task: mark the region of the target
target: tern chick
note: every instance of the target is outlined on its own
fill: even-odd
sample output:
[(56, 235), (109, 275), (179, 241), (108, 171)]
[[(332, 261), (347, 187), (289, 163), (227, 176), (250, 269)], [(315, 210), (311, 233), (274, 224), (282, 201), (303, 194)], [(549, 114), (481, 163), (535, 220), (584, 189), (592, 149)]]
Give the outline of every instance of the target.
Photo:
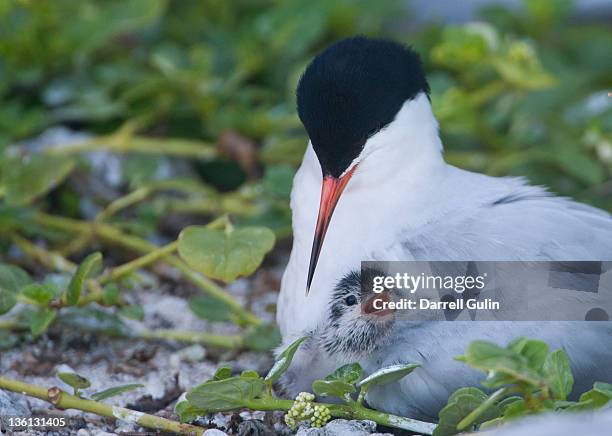
[(353, 271), (341, 279), (333, 290), (325, 320), (315, 329), (304, 334), (310, 337), (297, 352), (290, 368), (281, 382), (289, 395), (293, 396), (302, 391), (310, 391), (313, 381), (324, 377), (342, 365), (355, 362), (360, 363), (366, 375), (384, 367), (400, 364), (417, 363), (423, 365), (411, 374), (398, 382), (371, 388), (365, 399), (371, 407), (390, 413), (430, 421), (437, 420), (438, 413), (453, 392), (461, 387), (474, 386), (482, 388), (481, 382), (487, 375), (463, 363), (456, 361), (455, 357), (464, 353), (470, 343), (475, 340), (486, 340), (504, 345), (520, 336), (543, 340), (553, 349), (563, 348), (569, 356), (575, 380), (573, 396), (590, 389), (595, 381), (612, 382), (612, 348), (606, 346), (612, 339), (612, 322), (585, 322), (437, 321), (418, 322), (404, 319), (392, 310), (375, 310), (373, 299), (391, 300), (393, 291), (374, 294), (366, 288), (362, 291), (360, 273)]
[[(310, 391), (312, 382), (326, 376), (338, 367), (347, 363), (358, 362), (378, 352), (389, 345), (392, 330), (396, 320), (395, 312), (390, 310), (377, 310), (373, 304), (374, 299), (389, 299), (388, 290), (378, 295), (361, 286), (361, 272), (352, 271), (342, 278), (335, 287), (323, 322), (314, 329), (303, 334), (309, 338), (296, 353), (291, 367), (282, 380), (283, 386), (289, 395), (293, 397), (302, 391)], [(379, 275), (374, 269), (365, 273)]]

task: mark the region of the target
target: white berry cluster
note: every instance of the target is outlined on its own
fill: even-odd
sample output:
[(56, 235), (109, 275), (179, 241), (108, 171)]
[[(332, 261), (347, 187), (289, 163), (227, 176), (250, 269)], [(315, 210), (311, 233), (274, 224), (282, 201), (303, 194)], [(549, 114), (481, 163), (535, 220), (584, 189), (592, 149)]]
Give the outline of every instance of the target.
[(295, 399), (295, 401), (290, 409), (285, 416), (285, 423), (293, 429), (296, 429), (298, 423), (302, 421), (310, 421), (311, 427), (322, 427), (328, 422), (331, 417), (329, 409), (323, 405), (313, 405), (312, 403), (316, 397), (312, 394), (307, 392), (301, 392)]
[(315, 405), (313, 409), (314, 409), (313, 415), (311, 418), (311, 423), (312, 427), (322, 427), (330, 420), (331, 416), (329, 409), (323, 405)]

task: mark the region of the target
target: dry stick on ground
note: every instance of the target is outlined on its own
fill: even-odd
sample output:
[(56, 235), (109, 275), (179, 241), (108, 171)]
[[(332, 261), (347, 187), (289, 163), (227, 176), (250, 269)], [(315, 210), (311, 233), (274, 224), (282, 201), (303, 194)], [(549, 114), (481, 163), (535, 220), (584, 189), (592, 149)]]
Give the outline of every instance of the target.
[(96, 414), (98, 415), (130, 422), (150, 429), (159, 430), (181, 434), (198, 436), (202, 435), (205, 429), (193, 425), (185, 424), (121, 407), (114, 406), (91, 400), (80, 398), (63, 391), (56, 387), (47, 389), (43, 387), (26, 383), (5, 377), (0, 377), (0, 388), (38, 398), (51, 403), (61, 409), (75, 409)]

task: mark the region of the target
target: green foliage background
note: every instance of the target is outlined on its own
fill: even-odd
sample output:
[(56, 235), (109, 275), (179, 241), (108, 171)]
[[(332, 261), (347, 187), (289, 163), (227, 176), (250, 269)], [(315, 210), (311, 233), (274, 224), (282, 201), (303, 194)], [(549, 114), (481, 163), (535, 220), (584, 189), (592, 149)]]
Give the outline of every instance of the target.
[[(294, 89), (299, 75), (310, 58), (329, 43), (344, 36), (362, 34), (389, 37), (415, 45), (425, 61), (432, 88), (432, 102), (440, 122), (448, 161), (465, 168), (494, 175), (526, 175), (532, 182), (550, 186), (553, 191), (611, 210), (612, 131), (612, 105), (607, 93), (612, 87), (612, 30), (602, 24), (576, 23), (570, 19), (571, 5), (568, 1), (539, 0), (525, 1), (525, 10), (514, 12), (489, 6), (478, 23), (456, 26), (430, 24), (413, 33), (402, 30), (411, 20), (398, 1), (325, 0), (239, 0), (9, 1), (0, 1), (0, 148), (59, 124), (100, 134), (111, 134), (127, 121), (137, 121), (139, 133), (146, 137), (191, 139), (215, 143), (224, 132), (231, 131), (256, 141), (258, 162), (268, 194), (286, 202), (293, 170), (299, 162), (307, 140), (294, 110)], [(201, 176), (219, 190), (234, 190), (247, 178), (243, 169), (226, 157), (196, 164)], [(129, 180), (131, 187), (147, 182), (155, 172), (156, 161), (141, 157), (132, 162), (140, 178)], [(260, 215), (259, 222), (275, 227), (289, 218), (286, 211)]]
[[(447, 161), (464, 168), (493, 175), (525, 176), (533, 183), (547, 185), (555, 192), (612, 211), (612, 56), (612, 29), (604, 23), (576, 21), (569, 0), (526, 0), (518, 12), (490, 5), (478, 21), (461, 25), (427, 24), (414, 28), (402, 0), (0, 0), (0, 349), (17, 347), (21, 340), (34, 340), (54, 327), (143, 340), (169, 340), (235, 350), (268, 351), (280, 342), (275, 326), (246, 308), (220, 285), (253, 273), (279, 238), (290, 236), (289, 196), (293, 176), (308, 141), (295, 112), (294, 91), (301, 72), (314, 55), (336, 39), (358, 34), (392, 38), (412, 45), (421, 53), (430, 79), (432, 105), (440, 122)], [(549, 388), (539, 401), (505, 401), (474, 389), (458, 391), (445, 408), (439, 434), (455, 434), (459, 423), (465, 427), (547, 409), (580, 409), (604, 405), (611, 398), (609, 385), (597, 384), (576, 403), (566, 402), (563, 387), (571, 385), (569, 367), (555, 351), (549, 364), (528, 362), (522, 351), (536, 347), (544, 359), (548, 351), (543, 342), (518, 340), (504, 348), (474, 343), (463, 359), (472, 366), (505, 375), (503, 367), (484, 367), (475, 352), (512, 362), (514, 368), (535, 375), (533, 386), (522, 386), (527, 400), (533, 389)], [(236, 324), (235, 334), (153, 328), (127, 329), (123, 319), (143, 321), (145, 313), (134, 291), (144, 280), (139, 271), (161, 261), (176, 271), (188, 293), (190, 310), (202, 320)], [(196, 388), (180, 413), (183, 417), (213, 406), (199, 403), (198, 392), (225, 394), (226, 386), (241, 382), (252, 393), (218, 410), (242, 407), (288, 410), (294, 403), (260, 395), (285, 371), (298, 345), (297, 341), (263, 381), (250, 370), (231, 378), (231, 369)], [(22, 142), (58, 126), (93, 135), (51, 148)], [(314, 390), (344, 397), (362, 375), (339, 371), (318, 382)], [(120, 157), (120, 182), (110, 184), (88, 151), (107, 150)], [(98, 391), (97, 399), (108, 398), (141, 385), (133, 384)], [(359, 406), (361, 417), (389, 424), (389, 416)], [(380, 381), (405, 375), (415, 367), (411, 365), (378, 375)], [(334, 417), (347, 417), (346, 406), (329, 405)], [(458, 395), (469, 396), (473, 409), (459, 408)], [(23, 386), (3, 378), (3, 387), (23, 392)], [(71, 378), (76, 393), (87, 381)], [(175, 172), (164, 177), (169, 164)]]

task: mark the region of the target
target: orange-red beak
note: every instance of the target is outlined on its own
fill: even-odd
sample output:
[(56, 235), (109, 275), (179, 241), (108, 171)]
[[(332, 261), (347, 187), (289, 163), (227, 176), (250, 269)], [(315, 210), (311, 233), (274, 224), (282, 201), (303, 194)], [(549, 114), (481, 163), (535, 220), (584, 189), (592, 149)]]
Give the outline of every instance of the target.
[(339, 199), (355, 170), (357, 165), (354, 165), (351, 169), (342, 176), (338, 178), (330, 176), (324, 176), (323, 178), (319, 210), (312, 248), (308, 272), (306, 294), (308, 294), (313, 278), (320, 252), (334, 211)]

